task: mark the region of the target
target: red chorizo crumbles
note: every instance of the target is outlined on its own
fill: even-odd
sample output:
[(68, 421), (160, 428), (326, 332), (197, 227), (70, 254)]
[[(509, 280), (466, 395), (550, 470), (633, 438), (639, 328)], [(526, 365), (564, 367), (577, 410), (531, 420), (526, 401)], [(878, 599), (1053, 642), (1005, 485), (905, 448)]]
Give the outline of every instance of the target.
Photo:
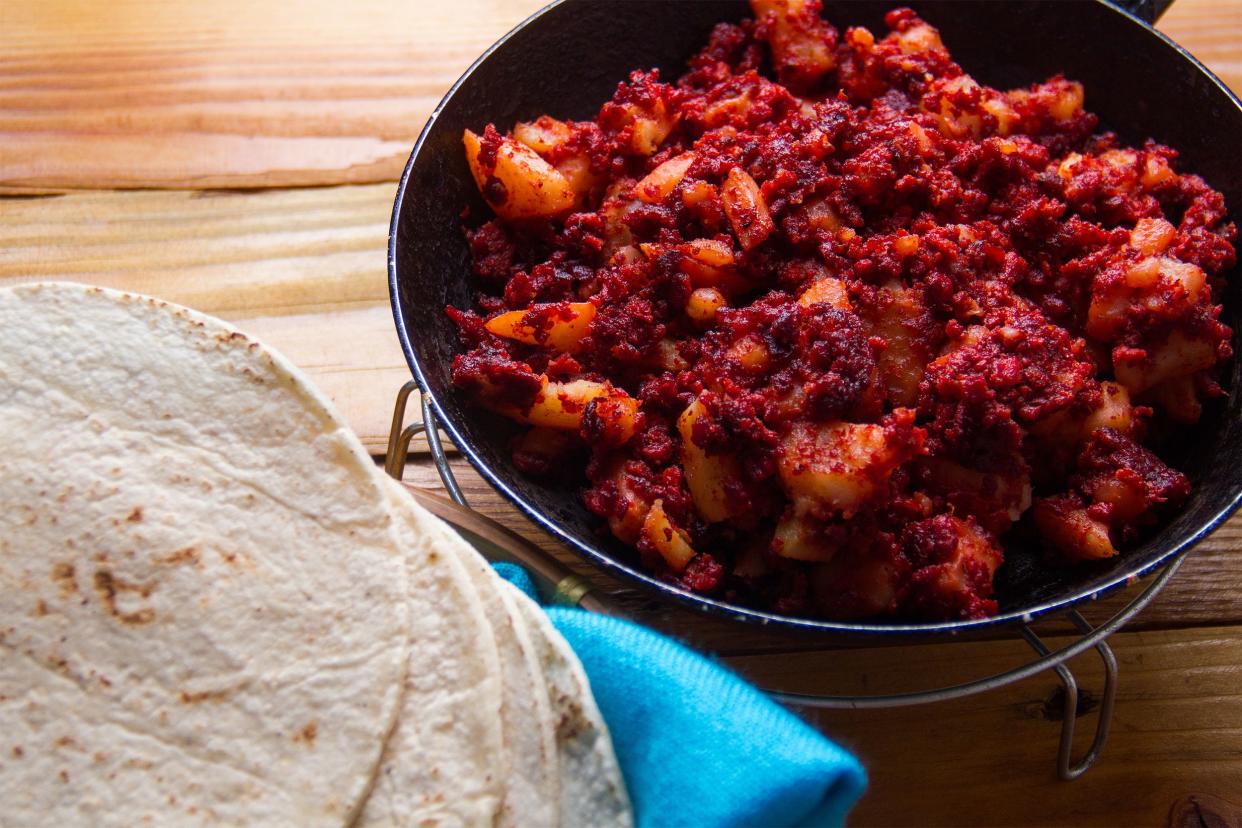
[(529, 426), (513, 443), (514, 464), (525, 473), (584, 484), (584, 504), (655, 573), (688, 589), (779, 612), (833, 618), (977, 619), (997, 612), (992, 583), (1008, 536), (1036, 537), (1048, 556), (1065, 564), (1113, 557), (1167, 519), (1189, 495), (1189, 482), (1144, 445), (1155, 430), (1198, 421), (1204, 402), (1222, 394), (1215, 378), (1232, 340), (1213, 296), (1237, 259), (1223, 198), (1198, 176), (1175, 170), (1175, 150), (1152, 143), (1126, 148), (1083, 107), (1083, 87), (1062, 77), (1008, 92), (981, 86), (954, 63), (935, 29), (907, 9), (891, 11), (882, 39), (863, 28), (835, 29), (821, 18), (819, 0), (751, 0), (755, 20), (719, 25), (676, 84), (636, 70), (591, 121), (538, 120), (463, 136), (469, 167), (497, 218), (467, 232), (480, 291), (475, 311), (449, 308), (466, 348), (452, 366), (456, 387), (482, 405)]

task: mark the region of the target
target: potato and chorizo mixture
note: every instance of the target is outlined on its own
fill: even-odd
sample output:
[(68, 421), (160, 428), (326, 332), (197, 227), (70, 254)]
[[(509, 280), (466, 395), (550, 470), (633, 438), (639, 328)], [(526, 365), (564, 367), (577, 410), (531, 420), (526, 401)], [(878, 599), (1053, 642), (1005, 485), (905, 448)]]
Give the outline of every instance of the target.
[(936, 29), (905, 8), (888, 13), (883, 37), (861, 27), (839, 31), (821, 18), (819, 0), (751, 0), (754, 20), (719, 25), (678, 82), (635, 70), (591, 121), (538, 120), (464, 135), (466, 159), (494, 218), (467, 232), (480, 291), (474, 311), (448, 308), (466, 348), (453, 362), (454, 384), (478, 403), (529, 427), (512, 443), (515, 466), (552, 482), (584, 485), (584, 503), (650, 570), (691, 590), (782, 613), (834, 618), (966, 619), (996, 614), (993, 583), (1007, 537), (1040, 544), (1051, 559), (1068, 563), (1110, 558), (1153, 530), (1189, 496), (1189, 481), (1149, 449), (1154, 434), (1198, 421), (1203, 404), (1222, 392), (1215, 378), (1232, 339), (1213, 296), (1237, 258), (1223, 198), (1198, 176), (1176, 170), (1174, 150), (1157, 144), (1126, 148), (1084, 108), (1084, 88), (1065, 77), (1008, 92), (983, 86), (953, 62)]

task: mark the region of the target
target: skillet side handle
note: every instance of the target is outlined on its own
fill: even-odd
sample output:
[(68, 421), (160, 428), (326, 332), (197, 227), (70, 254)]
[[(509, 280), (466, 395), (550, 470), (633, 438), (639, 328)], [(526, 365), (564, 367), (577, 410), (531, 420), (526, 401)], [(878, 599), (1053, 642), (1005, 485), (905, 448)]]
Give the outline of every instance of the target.
[(1175, 0), (1109, 0), (1115, 5), (1127, 11), (1149, 24), (1154, 24), (1172, 4)]

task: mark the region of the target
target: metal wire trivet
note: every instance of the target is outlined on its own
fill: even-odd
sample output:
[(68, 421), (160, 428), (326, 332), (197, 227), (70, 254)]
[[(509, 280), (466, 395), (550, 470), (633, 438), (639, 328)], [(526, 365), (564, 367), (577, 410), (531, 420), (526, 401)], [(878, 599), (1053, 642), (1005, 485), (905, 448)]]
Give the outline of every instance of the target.
[[(1116, 700), (1118, 662), (1106, 639), (1144, 609), (1177, 571), (1185, 557), (1178, 557), (1159, 570), (1143, 591), (1101, 625), (1093, 626), (1074, 608), (1063, 613), (1081, 634), (1078, 639), (1052, 651), (1027, 623), (1019, 627), (1019, 634), (1036, 656), (1021, 666), (963, 683), (918, 691), (855, 696), (794, 693), (764, 688), (771, 697), (794, 707), (831, 709), (873, 709), (909, 706), (957, 699), (996, 689), (1052, 669), (1063, 685), (1063, 711), (1056, 770), (1061, 780), (1072, 781), (1087, 772), (1098, 760), (1108, 736)], [(544, 596), (559, 603), (603, 610), (605, 605), (592, 599), (591, 585), (538, 548), (470, 508), (450, 466), (440, 435), (438, 420), (428, 395), (422, 394), (422, 422), (404, 425), (409, 395), (419, 387), (412, 379), (398, 391), (387, 449), (385, 471), (398, 480), (402, 479), (411, 440), (418, 434), (424, 435), (441, 481), (456, 509), (490, 525), (481, 534), (492, 534), (493, 542), (467, 527), (468, 539), (481, 540), (485, 556), (502, 545), (522, 544), (526, 549), (520, 561), (539, 569), (548, 586)], [(1072, 756), (1080, 686), (1067, 661), (1093, 648), (1104, 665), (1104, 684), (1094, 736), (1085, 754), (1075, 762)], [(441, 516), (452, 520), (452, 514), (442, 511)]]

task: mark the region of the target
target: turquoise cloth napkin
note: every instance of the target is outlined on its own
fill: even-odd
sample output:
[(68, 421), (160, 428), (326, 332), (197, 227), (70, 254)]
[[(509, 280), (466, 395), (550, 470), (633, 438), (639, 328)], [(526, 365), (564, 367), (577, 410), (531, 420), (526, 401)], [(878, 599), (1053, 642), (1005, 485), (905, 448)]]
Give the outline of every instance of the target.
[[(577, 610), (556, 607), (544, 609), (582, 662), (601, 712), (607, 721), (640, 828), (683, 826), (726, 828), (761, 826), (839, 826), (866, 786), (865, 772), (855, 758), (729, 670), (667, 638), (628, 621)], [(513, 564), (495, 564), (497, 572), (534, 598), (536, 593), (525, 571)]]

